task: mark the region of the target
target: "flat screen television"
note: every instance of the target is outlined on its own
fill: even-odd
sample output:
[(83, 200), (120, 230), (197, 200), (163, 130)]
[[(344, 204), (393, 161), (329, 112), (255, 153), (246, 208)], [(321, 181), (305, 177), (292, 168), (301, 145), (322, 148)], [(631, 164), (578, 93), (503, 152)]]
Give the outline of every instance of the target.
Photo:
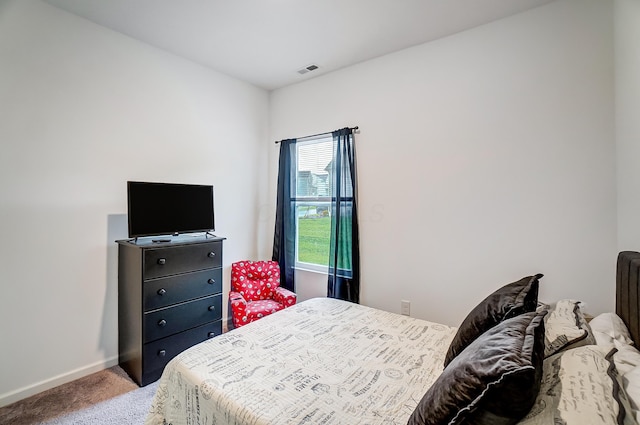
[(147, 182), (127, 181), (128, 210), (128, 233), (130, 238), (146, 236), (173, 235), (184, 233), (205, 232), (214, 231), (214, 191), (212, 185), (203, 185)]

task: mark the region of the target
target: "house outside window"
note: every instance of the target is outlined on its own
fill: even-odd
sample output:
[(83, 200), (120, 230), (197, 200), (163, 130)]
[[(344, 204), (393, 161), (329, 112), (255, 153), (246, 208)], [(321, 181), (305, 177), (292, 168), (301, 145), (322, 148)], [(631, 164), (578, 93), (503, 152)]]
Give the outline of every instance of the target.
[(296, 143), (296, 185), (294, 197), (296, 216), (296, 267), (311, 270), (326, 272), (329, 264), (331, 221), (330, 213), (331, 209), (331, 162), (333, 158), (333, 141), (331, 135), (302, 141)]

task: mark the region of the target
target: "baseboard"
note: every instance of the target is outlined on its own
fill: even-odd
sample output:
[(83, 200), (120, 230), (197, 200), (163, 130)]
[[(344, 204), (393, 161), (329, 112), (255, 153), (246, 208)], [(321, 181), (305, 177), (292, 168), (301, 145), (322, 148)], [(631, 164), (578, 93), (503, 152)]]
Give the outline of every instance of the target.
[(108, 359), (64, 373), (54, 377), (4, 394), (0, 394), (0, 407), (3, 407), (26, 398), (47, 390), (72, 381), (102, 370), (112, 367), (118, 364), (118, 357), (117, 355)]

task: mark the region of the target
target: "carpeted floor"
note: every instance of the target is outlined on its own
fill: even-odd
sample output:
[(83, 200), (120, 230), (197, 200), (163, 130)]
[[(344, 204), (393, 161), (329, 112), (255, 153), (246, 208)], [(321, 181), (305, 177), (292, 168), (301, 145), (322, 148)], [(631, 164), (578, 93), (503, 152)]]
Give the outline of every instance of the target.
[(41, 424), (56, 418), (63, 418), (71, 414), (98, 404), (105, 401), (130, 392), (139, 388), (118, 365), (114, 367), (98, 372), (77, 380), (46, 391), (4, 407), (0, 408), (0, 424), (22, 425)]

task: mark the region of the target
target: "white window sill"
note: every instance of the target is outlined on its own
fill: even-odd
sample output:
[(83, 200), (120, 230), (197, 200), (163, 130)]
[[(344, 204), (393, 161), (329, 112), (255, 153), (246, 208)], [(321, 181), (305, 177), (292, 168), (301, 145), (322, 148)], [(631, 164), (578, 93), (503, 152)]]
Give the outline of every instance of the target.
[(328, 275), (328, 268), (326, 267), (302, 264), (296, 264), (293, 268), (297, 271), (301, 271), (313, 273), (318, 274)]

